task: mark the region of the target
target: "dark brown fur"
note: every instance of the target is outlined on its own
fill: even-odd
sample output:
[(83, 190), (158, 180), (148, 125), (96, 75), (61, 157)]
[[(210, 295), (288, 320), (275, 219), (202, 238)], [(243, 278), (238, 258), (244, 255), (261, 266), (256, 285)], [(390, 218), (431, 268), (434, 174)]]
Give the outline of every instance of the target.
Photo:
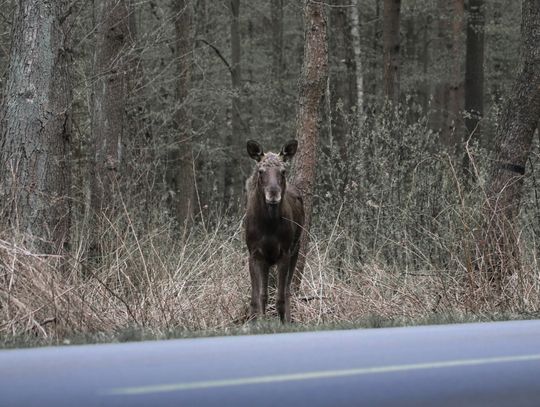
[(264, 154), (259, 144), (248, 140), (248, 154), (259, 163), (247, 183), (247, 209), (245, 221), (245, 236), (249, 254), (249, 266), (252, 289), (250, 309), (250, 316), (254, 319), (259, 314), (265, 313), (268, 296), (268, 277), (270, 267), (277, 265), (277, 295), (276, 308), (282, 322), (290, 322), (290, 287), (298, 256), (299, 244), (304, 218), (303, 202), (299, 192), (293, 185), (287, 185), (286, 178), (287, 163), (295, 154), (297, 145), (296, 141), (291, 141), (286, 144), (279, 154), (271, 153)]

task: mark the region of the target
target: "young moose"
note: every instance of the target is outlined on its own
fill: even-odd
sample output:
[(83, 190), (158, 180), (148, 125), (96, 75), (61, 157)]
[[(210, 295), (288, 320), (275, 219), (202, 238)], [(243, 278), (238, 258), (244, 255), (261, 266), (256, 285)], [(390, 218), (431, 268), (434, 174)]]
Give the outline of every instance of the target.
[(260, 143), (251, 140), (247, 141), (247, 153), (258, 163), (247, 183), (247, 211), (245, 221), (246, 242), (249, 252), (249, 267), (252, 289), (250, 313), (253, 320), (259, 314), (264, 314), (268, 298), (268, 278), (270, 266), (277, 265), (278, 280), (276, 308), (282, 322), (290, 322), (290, 287), (298, 256), (299, 244), (304, 218), (303, 202), (299, 192), (293, 185), (287, 185), (286, 178), (287, 163), (296, 153), (298, 142), (294, 140), (287, 142), (278, 154), (270, 152), (264, 153)]

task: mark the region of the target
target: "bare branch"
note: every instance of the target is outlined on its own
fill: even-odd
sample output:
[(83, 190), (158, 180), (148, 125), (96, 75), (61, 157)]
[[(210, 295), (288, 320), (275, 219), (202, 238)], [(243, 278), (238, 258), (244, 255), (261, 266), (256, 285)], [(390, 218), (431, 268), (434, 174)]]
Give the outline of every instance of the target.
[(232, 75), (233, 73), (232, 68), (228, 61), (225, 58), (218, 48), (212, 44), (207, 41), (203, 39), (197, 39), (196, 41), (202, 42), (214, 50), (217, 55), (223, 62), (226, 66), (231, 74)]

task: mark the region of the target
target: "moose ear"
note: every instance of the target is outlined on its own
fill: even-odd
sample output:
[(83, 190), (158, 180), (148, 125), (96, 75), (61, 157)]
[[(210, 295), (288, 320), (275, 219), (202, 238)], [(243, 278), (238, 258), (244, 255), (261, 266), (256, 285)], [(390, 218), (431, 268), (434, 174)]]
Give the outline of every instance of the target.
[(253, 140), (248, 140), (247, 143), (247, 152), (250, 157), (256, 161), (260, 161), (264, 154), (262, 147), (259, 143)]
[(285, 161), (292, 159), (296, 152), (297, 151), (298, 143), (296, 140), (289, 140), (282, 148), (280, 154), (283, 158), (284, 162)]

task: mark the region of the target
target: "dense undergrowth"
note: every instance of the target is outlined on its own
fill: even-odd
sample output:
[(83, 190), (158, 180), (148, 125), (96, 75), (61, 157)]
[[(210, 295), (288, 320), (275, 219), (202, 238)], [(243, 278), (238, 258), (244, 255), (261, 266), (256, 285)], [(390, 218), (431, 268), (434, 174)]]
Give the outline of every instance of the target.
[[(68, 252), (57, 256), (44, 255), (27, 249), (24, 238), (10, 231), (0, 232), (0, 344), (6, 346), (73, 343), (240, 333), (255, 333), (288, 330), (389, 326), (410, 324), (536, 317), (540, 311), (540, 284), (538, 261), (539, 208), (534, 170), (539, 164), (536, 152), (531, 157), (519, 221), (513, 237), (518, 251), (511, 255), (518, 259), (506, 273), (505, 279), (497, 281), (483, 268), (481, 258), (483, 185), (489, 165), (489, 152), (478, 146), (469, 147), (476, 181), (465, 188), (459, 166), (460, 161), (437, 145), (437, 138), (424, 119), (410, 125), (401, 113), (363, 121), (355, 131), (361, 136), (349, 141), (347, 165), (331, 144), (322, 149), (319, 160), (318, 183), (310, 247), (302, 283), (292, 300), (293, 326), (278, 325), (272, 300), (262, 325), (246, 322), (250, 283), (240, 215), (228, 214), (199, 218), (190, 230), (181, 232), (159, 206), (151, 213), (141, 214), (136, 202), (127, 201), (115, 220), (105, 219), (99, 239), (101, 258), (89, 258), (89, 230), (83, 203), (72, 228), (73, 237)], [(134, 220), (142, 218), (146, 220), (138, 225)]]
[[(71, 256), (44, 256), (27, 251), (16, 243), (0, 240), (1, 287), (0, 292), (0, 335), (2, 344), (54, 344), (87, 341), (93, 342), (238, 333), (254, 333), (304, 329), (323, 329), (328, 327), (389, 326), (433, 322), (450, 322), (538, 315), (540, 305), (536, 266), (532, 264), (509, 282), (502, 292), (495, 293), (488, 280), (477, 278), (472, 286), (467, 277), (467, 268), (441, 269), (435, 264), (425, 263), (416, 268), (400, 268), (385, 263), (375, 250), (373, 257), (360, 259), (355, 254), (356, 241), (349, 237), (351, 231), (335, 223), (330, 235), (313, 231), (310, 251), (301, 287), (292, 299), (294, 327), (280, 327), (271, 300), (267, 317), (261, 326), (246, 321), (250, 286), (246, 254), (242, 239), (241, 222), (238, 218), (227, 226), (218, 224), (211, 230), (195, 229), (182, 243), (171, 230), (159, 229), (143, 237), (137, 236), (127, 228), (124, 235), (117, 235), (99, 266), (92, 266), (75, 254)], [(406, 243), (401, 243), (400, 248), (407, 250)]]

